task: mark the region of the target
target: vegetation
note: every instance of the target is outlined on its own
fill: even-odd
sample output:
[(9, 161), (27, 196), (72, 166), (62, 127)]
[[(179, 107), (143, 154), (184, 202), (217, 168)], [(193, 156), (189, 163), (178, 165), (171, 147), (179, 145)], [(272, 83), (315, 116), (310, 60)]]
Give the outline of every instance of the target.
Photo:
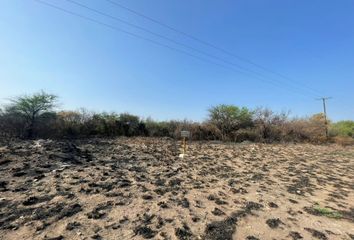
[(24, 95), (11, 100), (11, 103), (5, 107), (5, 114), (3, 114), (9, 125), (5, 125), (4, 127), (8, 127), (17, 132), (17, 134), (23, 135), (28, 138), (33, 138), (36, 130), (37, 125), (51, 117), (51, 112), (55, 106), (55, 104), (57, 97), (54, 95), (48, 94), (42, 91), (42, 92), (34, 94), (30, 96)]
[(328, 208), (322, 207), (320, 205), (316, 204), (317, 205), (314, 205), (312, 210), (313, 210), (316, 215), (325, 216), (331, 218), (341, 218), (342, 216), (342, 214), (338, 212)]
[[(21, 96), (12, 100), (0, 110), (0, 137), (7, 138), (13, 137), (18, 138), (82, 138), (89, 137), (142, 136), (178, 138), (181, 130), (190, 130), (192, 140), (218, 140), (240, 142), (244, 141), (265, 142), (311, 142), (320, 143), (328, 140), (325, 136), (326, 127), (323, 114), (316, 114), (308, 118), (290, 119), (287, 112), (275, 113), (269, 109), (259, 108), (253, 110), (243, 107), (239, 107), (232, 105), (220, 105), (212, 107), (208, 110), (208, 118), (205, 122), (177, 121), (156, 121), (150, 118), (146, 119), (127, 113), (96, 113), (81, 109), (77, 111), (54, 111), (57, 104), (57, 96), (41, 92), (30, 95)], [(331, 139), (345, 145), (354, 144), (354, 121), (342, 121), (335, 123), (329, 122)]]
[(331, 125), (330, 134), (333, 136), (352, 137), (354, 137), (354, 121), (340, 121)]
[(230, 140), (230, 137), (239, 131), (237, 130), (249, 128), (253, 125), (252, 118), (252, 112), (248, 109), (244, 107), (240, 108), (236, 106), (230, 105), (222, 105), (224, 104), (209, 108), (209, 118), (208, 122), (211, 124), (216, 126), (220, 131), (222, 140)]

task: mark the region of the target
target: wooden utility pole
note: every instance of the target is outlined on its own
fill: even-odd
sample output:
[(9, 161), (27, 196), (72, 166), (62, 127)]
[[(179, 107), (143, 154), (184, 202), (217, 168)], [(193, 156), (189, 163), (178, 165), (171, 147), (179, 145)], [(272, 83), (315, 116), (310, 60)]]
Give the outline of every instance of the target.
[(328, 124), (327, 117), (326, 104), (326, 100), (328, 100), (332, 98), (330, 97), (323, 97), (321, 98), (316, 99), (318, 100), (322, 100), (323, 104), (323, 109), (325, 124), (325, 131), (326, 137), (327, 139), (329, 135), (328, 132)]

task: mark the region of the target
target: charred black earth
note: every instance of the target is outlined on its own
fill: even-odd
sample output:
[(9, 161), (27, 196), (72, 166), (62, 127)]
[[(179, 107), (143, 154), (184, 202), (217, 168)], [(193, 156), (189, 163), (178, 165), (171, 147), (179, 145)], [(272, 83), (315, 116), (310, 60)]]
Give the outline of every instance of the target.
[(249, 143), (231, 144), (216, 142), (193, 142), (189, 144), (187, 154), (183, 159), (179, 158), (180, 148), (178, 140), (163, 138), (119, 138), (115, 139), (97, 139), (56, 141), (52, 140), (18, 141), (0, 143), (0, 239), (196, 239), (218, 240), (241, 239), (354, 239), (354, 149), (335, 145), (285, 144), (253, 144)]

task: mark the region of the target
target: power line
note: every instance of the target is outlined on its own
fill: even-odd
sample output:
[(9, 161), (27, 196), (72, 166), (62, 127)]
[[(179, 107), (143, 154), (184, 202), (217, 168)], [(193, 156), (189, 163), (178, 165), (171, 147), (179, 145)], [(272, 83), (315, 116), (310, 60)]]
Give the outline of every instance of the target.
[(121, 32), (140, 39), (147, 41), (156, 45), (164, 47), (174, 51), (181, 52), (179, 53), (185, 54), (198, 59), (202, 61), (205, 61), (210, 63), (217, 64), (222, 67), (226, 67), (221, 64), (216, 63), (212, 61), (202, 58), (196, 55), (191, 54), (187, 52), (156, 41), (152, 39), (144, 37), (134, 33), (125, 30), (117, 27), (97, 20), (77, 13), (63, 8), (49, 3), (41, 0), (32, 0), (39, 3), (66, 13), (95, 23), (109, 28), (113, 30)]
[(231, 52), (223, 48), (204, 40), (193, 35), (180, 30), (154, 18), (148, 16), (144, 14), (130, 8), (129, 8), (122, 4), (112, 0), (104, 0), (116, 6), (126, 10), (136, 15), (146, 19), (170, 30), (180, 34), (193, 40), (207, 46), (215, 49), (223, 53), (242, 61), (252, 65), (267, 72), (287, 80), (291, 81), (292, 84), (297, 85), (295, 84), (300, 84), (301, 86), (306, 88), (314, 93), (318, 96), (323, 94), (317, 90), (297, 81), (289, 77), (261, 65), (244, 57), (242, 57)]
[[(57, 6), (41, 0), (33, 0), (39, 3), (47, 6), (64, 12), (71, 15), (90, 21), (95, 23), (109, 28), (129, 35), (143, 40), (147, 41), (156, 45), (162, 46), (169, 49), (198, 59), (205, 62), (212, 63), (227, 69), (232, 70), (238, 73), (245, 74), (244, 72), (238, 70), (210, 60), (201, 57), (190, 53), (180, 49), (169, 46), (170, 45), (163, 44), (152, 39), (144, 37), (140, 35), (118, 28), (114, 26), (97, 20), (80, 14), (74, 12)], [(277, 85), (272, 81), (268, 79), (264, 79), (274, 85), (281, 88), (281, 86)], [(309, 97), (304, 94), (300, 92), (297, 92), (305, 97)], [(265, 80), (257, 76), (255, 77), (262, 80)], [(288, 89), (286, 89), (292, 93), (294, 92)]]
[[(135, 24), (133, 24), (127, 21), (112, 15), (106, 13), (78, 2), (77, 2), (73, 0), (65, 0), (71, 3), (101, 15), (112, 19), (143, 31), (173, 43), (199, 53), (227, 64), (238, 68), (242, 70), (258, 76), (262, 78), (270, 78), (264, 75), (252, 70), (239, 65), (214, 55), (198, 49), (188, 45), (175, 40), (160, 34), (153, 32), (148, 29)], [(284, 83), (278, 80), (272, 79), (272, 81), (277, 82), (281, 83), (279, 84), (284, 84)], [(304, 90), (297, 87), (298, 92), (299, 91), (303, 91)], [(293, 86), (288, 86), (293, 88), (295, 87)]]

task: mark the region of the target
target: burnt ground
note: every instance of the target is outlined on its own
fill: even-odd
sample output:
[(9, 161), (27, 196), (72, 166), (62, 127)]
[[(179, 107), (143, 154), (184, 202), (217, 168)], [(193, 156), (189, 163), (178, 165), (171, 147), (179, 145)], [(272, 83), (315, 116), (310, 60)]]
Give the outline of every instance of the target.
[(4, 143), (0, 145), (0, 239), (206, 239), (210, 240), (251, 239), (354, 239), (354, 148), (332, 145), (320, 146), (305, 144), (227, 144), (207, 142), (194, 142), (190, 144), (187, 156), (183, 159), (178, 158), (179, 150), (178, 142), (168, 139), (121, 138), (117, 139), (96, 139), (76, 141), (55, 141), (45, 140)]

